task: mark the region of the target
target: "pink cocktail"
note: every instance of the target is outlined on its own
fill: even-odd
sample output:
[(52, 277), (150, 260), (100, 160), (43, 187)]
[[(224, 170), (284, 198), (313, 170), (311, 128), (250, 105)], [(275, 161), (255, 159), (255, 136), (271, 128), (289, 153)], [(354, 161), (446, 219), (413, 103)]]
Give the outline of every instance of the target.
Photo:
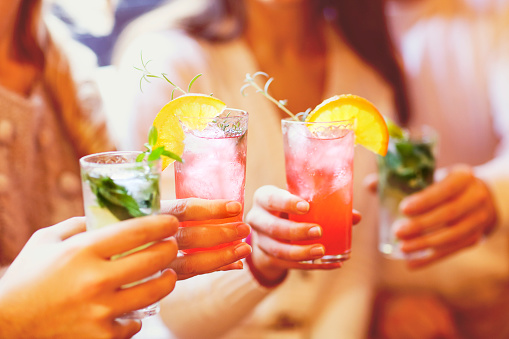
[[(244, 111), (232, 109), (226, 109), (220, 117), (210, 118), (180, 118), (185, 134), (185, 147), (181, 163), (175, 162), (175, 183), (177, 199), (189, 198), (218, 199), (226, 199), (239, 201), (244, 206), (244, 200), (247, 144), (247, 134), (248, 114)], [(213, 224), (242, 221), (242, 214), (237, 217), (224, 219), (193, 222), (182, 222), (181, 227), (204, 224)], [(195, 250), (184, 250), (187, 254)]]
[(314, 260), (314, 263), (329, 263), (347, 260), (350, 256), (351, 248), (352, 219), (354, 142), (353, 121), (318, 123), (306, 123), (297, 121), (293, 119), (283, 119), (282, 124), (284, 143), (287, 185), (290, 192), (308, 201), (310, 205), (310, 211), (304, 215), (291, 214), (289, 219), (294, 221), (315, 223), (321, 226), (324, 232), (320, 239), (311, 241), (295, 241), (294, 244), (307, 244), (322, 243), (325, 248), (325, 255), (320, 259)]

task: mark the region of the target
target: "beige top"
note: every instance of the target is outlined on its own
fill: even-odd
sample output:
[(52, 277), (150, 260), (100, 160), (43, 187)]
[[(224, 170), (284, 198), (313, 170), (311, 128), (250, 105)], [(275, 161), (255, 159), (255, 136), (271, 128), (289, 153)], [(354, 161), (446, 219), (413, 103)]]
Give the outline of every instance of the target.
[(78, 157), (72, 148), (55, 112), (51, 110), (39, 84), (29, 98), (24, 98), (0, 86), (0, 170), (0, 264), (7, 264), (11, 262), (34, 231), (41, 227), (49, 226), (72, 216), (83, 215), (78, 161)]

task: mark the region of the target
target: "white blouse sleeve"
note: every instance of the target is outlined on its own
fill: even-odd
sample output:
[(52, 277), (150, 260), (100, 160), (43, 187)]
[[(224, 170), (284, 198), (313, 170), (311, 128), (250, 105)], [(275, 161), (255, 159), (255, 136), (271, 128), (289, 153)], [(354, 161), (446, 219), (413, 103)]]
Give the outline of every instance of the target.
[(509, 20), (509, 13), (506, 13), (499, 22), (494, 24), (496, 32), (491, 53), (486, 62), (487, 70), (487, 88), (493, 116), (493, 126), (500, 140), (496, 155), (492, 160), (476, 168), (476, 174), (487, 183), (490, 188), (495, 200), (499, 214), (499, 224), (505, 232), (509, 227)]
[(245, 269), (237, 271), (217, 272), (211, 274), (194, 277), (190, 279), (178, 282), (175, 289), (171, 294), (161, 301), (161, 318), (174, 336), (180, 339), (193, 338), (207, 338), (211, 339), (220, 337), (239, 324), (256, 306), (262, 300), (273, 290), (259, 285), (253, 277), (245, 263)]

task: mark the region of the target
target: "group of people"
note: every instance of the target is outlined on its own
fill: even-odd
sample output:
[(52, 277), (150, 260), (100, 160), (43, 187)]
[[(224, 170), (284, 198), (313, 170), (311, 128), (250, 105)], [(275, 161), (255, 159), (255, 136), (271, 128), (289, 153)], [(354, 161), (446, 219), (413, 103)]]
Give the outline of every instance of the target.
[[(0, 263), (6, 268), (0, 280), (0, 337), (130, 337), (140, 330), (140, 321), (118, 318), (124, 313), (161, 300), (161, 318), (170, 334), (177, 338), (266, 338), (275, 337), (316, 338), (506, 338), (509, 334), (509, 282), (507, 241), (509, 166), (507, 139), (509, 132), (509, 26), (509, 4), (504, 1), (444, 0), (172, 0), (128, 26), (117, 46), (114, 64), (123, 101), (116, 104), (128, 126), (125, 131), (112, 131), (106, 125), (99, 94), (83, 64), (73, 65), (68, 41), (62, 44), (42, 20), (42, 0), (17, 0), (0, 4), (0, 150), (4, 156), (0, 170)], [(286, 190), (280, 118), (284, 117), (277, 107), (254, 93), (245, 96), (239, 92), (246, 74), (263, 71), (275, 78), (270, 90), (274, 97), (288, 100), (288, 109), (299, 113), (336, 94), (353, 93), (369, 99), (383, 114), (407, 127), (431, 125), (440, 135), (435, 184), (403, 201), (400, 208), (407, 218), (398, 230), (405, 252), (429, 249), (429, 257), (396, 261), (381, 257), (376, 248), (377, 209), (376, 184), (374, 155), (357, 146), (354, 169), (354, 208), (363, 215), (354, 214), (352, 258), (344, 264), (310, 265), (299, 262), (320, 257), (320, 245), (290, 245), (288, 241), (320, 238), (319, 225), (289, 221), (284, 215), (307, 213), (310, 204)], [(154, 81), (139, 91), (140, 52), (149, 60), (151, 73), (163, 73), (176, 84), (185, 85), (199, 73), (204, 75), (193, 84), (193, 92), (212, 93), (230, 106), (250, 112), (245, 209), (232, 201), (163, 200), (163, 215), (121, 222), (118, 226), (84, 234), (82, 208), (78, 161), (83, 154), (116, 149), (141, 149), (155, 115), (173, 93), (167, 83)], [(178, 229), (178, 221), (212, 219), (244, 213), (246, 223)], [(177, 248), (210, 246), (244, 238), (251, 232), (250, 243), (225, 247), (218, 251), (177, 256)], [(139, 233), (155, 244), (122, 260), (110, 261), (112, 255), (136, 247)], [(162, 269), (162, 276), (131, 289), (118, 288)], [(172, 183), (172, 168), (164, 171)]]

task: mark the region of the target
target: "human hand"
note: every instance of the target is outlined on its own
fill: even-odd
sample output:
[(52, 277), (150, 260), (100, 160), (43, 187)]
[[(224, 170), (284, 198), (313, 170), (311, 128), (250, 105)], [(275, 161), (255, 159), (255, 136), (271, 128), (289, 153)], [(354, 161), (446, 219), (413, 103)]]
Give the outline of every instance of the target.
[[(179, 280), (186, 279), (198, 275), (220, 270), (242, 269), (243, 265), (241, 260), (251, 253), (251, 246), (243, 242), (238, 242), (250, 234), (251, 228), (245, 222), (232, 222), (221, 224), (204, 224), (197, 226), (180, 227), (175, 236), (180, 250), (196, 248), (206, 248), (236, 242), (231, 245), (215, 250), (181, 254), (169, 265), (177, 274)], [(237, 216), (242, 213), (242, 207), (239, 202), (226, 200), (210, 200), (192, 198), (188, 199), (161, 201), (161, 212), (176, 216), (181, 221), (200, 221), (229, 218)]]
[[(141, 329), (141, 321), (116, 319), (127, 312), (146, 307), (166, 296), (173, 290), (176, 280), (176, 273), (167, 269), (158, 277), (129, 288), (120, 287), (145, 278), (165, 269), (178, 253), (175, 238), (169, 238), (177, 231), (178, 223), (176, 218), (168, 216), (150, 216), (121, 221), (114, 227), (108, 227), (85, 233), (85, 218), (72, 218), (56, 225), (39, 230), (31, 238), (0, 280), (0, 338), (129, 338)], [(109, 260), (113, 256), (152, 242), (147, 248), (115, 260)]]
[(411, 268), (417, 268), (428, 265), (438, 260), (475, 244), (495, 228), (497, 217), (497, 213), (493, 198), (486, 184), (474, 175), (471, 167), (466, 165), (457, 165), (450, 169), (443, 180), (438, 181), (427, 188), (404, 199), (400, 205), (400, 210), (407, 218), (397, 225), (396, 236), (402, 239), (401, 247), (402, 251), (409, 254), (423, 250), (431, 250), (429, 256), (422, 258), (410, 259), (407, 264)]
[[(281, 217), (281, 213), (304, 214), (309, 210), (309, 203), (283, 189), (272, 186), (263, 186), (256, 191), (253, 206), (247, 215), (246, 220), (253, 228), (252, 240), (253, 252), (251, 257), (253, 264), (267, 281), (278, 281), (290, 268), (305, 269), (332, 269), (341, 267), (341, 263), (321, 264), (303, 264), (298, 262), (322, 258), (325, 250), (322, 244), (301, 245), (289, 244), (288, 241), (301, 240), (318, 240), (322, 234), (322, 229), (318, 224), (294, 222)], [(360, 214), (354, 212), (354, 224), (360, 222)]]
[(460, 337), (457, 331), (453, 316), (448, 307), (436, 296), (429, 294), (404, 294), (391, 296), (385, 301), (382, 307), (378, 312), (378, 319), (376, 325), (377, 331), (380, 337), (384, 339), (459, 339)]

